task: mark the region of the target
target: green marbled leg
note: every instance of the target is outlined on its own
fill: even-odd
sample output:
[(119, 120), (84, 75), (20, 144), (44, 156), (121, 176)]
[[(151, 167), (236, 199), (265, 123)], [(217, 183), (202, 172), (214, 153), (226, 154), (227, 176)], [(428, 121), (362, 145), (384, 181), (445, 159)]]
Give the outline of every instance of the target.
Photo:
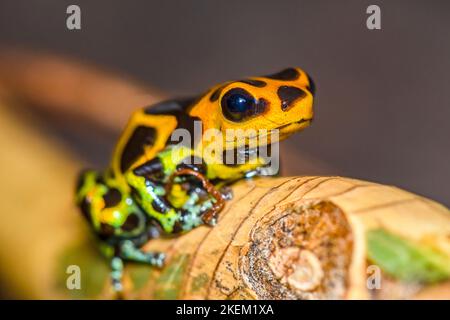
[(135, 246), (132, 241), (126, 240), (120, 245), (120, 257), (126, 260), (131, 261), (145, 263), (153, 266), (162, 267), (164, 263), (165, 257), (164, 253), (152, 252), (144, 252)]
[(123, 261), (122, 259), (118, 257), (114, 257), (111, 261), (111, 277), (113, 289), (117, 292), (121, 292), (123, 289), (122, 280), (123, 272), (124, 264), (123, 266)]

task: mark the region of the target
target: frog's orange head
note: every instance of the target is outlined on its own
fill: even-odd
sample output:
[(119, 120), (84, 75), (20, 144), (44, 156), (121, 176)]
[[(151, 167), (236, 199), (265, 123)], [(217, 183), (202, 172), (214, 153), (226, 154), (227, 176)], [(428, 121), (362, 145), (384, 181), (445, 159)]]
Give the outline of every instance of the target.
[[(289, 68), (272, 75), (250, 78), (243, 80), (228, 82), (214, 87), (198, 101), (193, 106), (189, 112), (191, 116), (199, 117), (202, 121), (204, 130), (213, 128), (225, 132), (230, 129), (250, 132), (246, 139), (250, 139), (253, 131), (263, 129), (268, 130), (279, 129), (279, 140), (283, 140), (291, 134), (308, 126), (313, 118), (313, 107), (314, 85), (311, 79), (305, 72), (298, 68)], [(228, 140), (226, 140), (227, 150), (229, 146)], [(239, 145), (247, 142), (237, 142)], [(233, 142), (234, 148), (237, 143)]]

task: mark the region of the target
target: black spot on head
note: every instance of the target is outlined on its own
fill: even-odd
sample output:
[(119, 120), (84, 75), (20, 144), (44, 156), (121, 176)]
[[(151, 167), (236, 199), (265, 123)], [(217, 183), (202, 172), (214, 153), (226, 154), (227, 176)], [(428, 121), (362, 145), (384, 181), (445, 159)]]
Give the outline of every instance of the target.
[(103, 195), (103, 199), (105, 204), (105, 208), (110, 208), (115, 206), (121, 202), (122, 196), (119, 190), (115, 188), (109, 188), (106, 194)]
[(240, 80), (236, 82), (241, 82), (252, 86), (261, 88), (266, 86), (267, 84), (267, 83), (261, 80), (251, 79), (247, 79), (243, 80)]
[(278, 89), (277, 93), (281, 101), (281, 108), (283, 111), (287, 111), (293, 102), (306, 96), (306, 93), (302, 90), (296, 87), (288, 86), (282, 86)]
[(125, 172), (144, 152), (144, 147), (153, 145), (155, 141), (156, 135), (156, 130), (151, 127), (140, 126), (135, 129), (133, 133), (129, 139), (122, 153), (121, 162), (120, 167), (122, 172)]
[(220, 96), (223, 89), (224, 89), (225, 85), (223, 85), (214, 90), (209, 99), (211, 101), (209, 102), (214, 102), (218, 100)]
[(288, 68), (286, 69), (281, 71), (277, 73), (265, 76), (267, 78), (278, 80), (291, 81), (297, 80), (298, 79), (300, 75), (299, 71), (293, 68)]
[(121, 227), (122, 230), (125, 231), (129, 232), (134, 230), (135, 229), (139, 226), (139, 218), (137, 214), (135, 213), (130, 213), (125, 221)]

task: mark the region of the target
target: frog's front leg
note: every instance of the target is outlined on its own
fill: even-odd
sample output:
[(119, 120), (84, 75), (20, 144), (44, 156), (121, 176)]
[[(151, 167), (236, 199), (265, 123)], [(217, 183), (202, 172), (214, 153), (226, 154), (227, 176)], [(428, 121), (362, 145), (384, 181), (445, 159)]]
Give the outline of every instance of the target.
[(201, 210), (201, 215), (203, 222), (207, 224), (212, 226), (217, 223), (217, 217), (218, 213), (222, 210), (225, 204), (225, 201), (223, 196), (207, 178), (197, 170), (192, 169), (188, 168), (178, 168), (170, 177), (168, 182), (166, 186), (166, 192), (169, 193), (172, 188), (173, 183), (176, 177), (181, 176), (192, 176), (201, 182), (203, 188), (207, 193), (209, 195), (213, 197), (214, 201), (207, 202), (209, 208)]

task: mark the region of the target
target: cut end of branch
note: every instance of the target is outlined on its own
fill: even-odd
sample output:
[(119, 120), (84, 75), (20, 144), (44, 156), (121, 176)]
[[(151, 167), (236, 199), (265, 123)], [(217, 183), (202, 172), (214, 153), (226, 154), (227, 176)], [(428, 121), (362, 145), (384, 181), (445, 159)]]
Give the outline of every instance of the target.
[(255, 228), (253, 232), (253, 241), (249, 244), (247, 253), (242, 258), (242, 273), (246, 283), (255, 293), (259, 297), (270, 299), (339, 299), (344, 297), (348, 283), (347, 275), (351, 259), (353, 240), (351, 229), (344, 215), (340, 209), (328, 201), (315, 204), (288, 208), (280, 212), (263, 225)]

